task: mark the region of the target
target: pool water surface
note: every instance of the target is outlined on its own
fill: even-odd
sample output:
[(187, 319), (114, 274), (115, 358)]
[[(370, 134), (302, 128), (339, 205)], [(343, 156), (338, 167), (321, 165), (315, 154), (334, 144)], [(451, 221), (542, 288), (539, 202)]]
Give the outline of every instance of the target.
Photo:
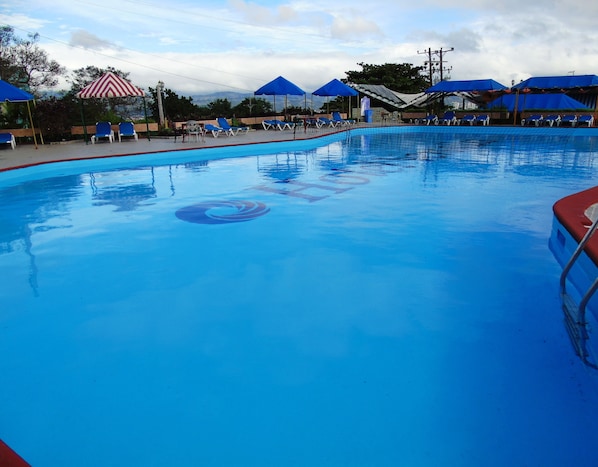
[(0, 437), (33, 466), (209, 465), (214, 466), (397, 466), (540, 466), (595, 465), (598, 436), (598, 379), (575, 357), (563, 325), (558, 284), (561, 269), (548, 248), (554, 201), (597, 184), (598, 138), (585, 136), (543, 136), (530, 130), (504, 134), (488, 131), (358, 130), (311, 143), (311, 148), (280, 145), (234, 149), (236, 157), (223, 158), (221, 149), (60, 164), (0, 175), (0, 355)]

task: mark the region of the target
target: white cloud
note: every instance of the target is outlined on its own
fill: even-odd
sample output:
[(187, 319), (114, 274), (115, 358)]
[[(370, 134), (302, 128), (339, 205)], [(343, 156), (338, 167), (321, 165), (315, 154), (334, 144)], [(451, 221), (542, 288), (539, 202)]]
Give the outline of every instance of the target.
[[(366, 4), (356, 0), (317, 2), (313, 0), (235, 0), (216, 4), (202, 0), (175, 0), (165, 3), (154, 0), (104, 0), (101, 4), (55, 0), (51, 3), (31, 0), (28, 4), (12, 4), (0, 16), (0, 20), (19, 28), (15, 33), (24, 37), (27, 32), (40, 32), (42, 45), (50, 57), (71, 70), (89, 65), (101, 67), (111, 66), (129, 73), (136, 84), (148, 88), (162, 79), (170, 89), (190, 94), (228, 89), (251, 92), (278, 75), (284, 76), (307, 90), (315, 89), (332, 78), (344, 78), (345, 71), (360, 69), (356, 63), (410, 63), (423, 66), (426, 57), (417, 51), (454, 47), (454, 51), (444, 57), (454, 79), (492, 78), (504, 83), (536, 75), (565, 74), (573, 69), (577, 74), (598, 72), (598, 35), (593, 23), (598, 14), (598, 2), (567, 0), (536, 2), (473, 0), (429, 0), (407, 1), (370, 0)], [(103, 10), (120, 13), (107, 15), (99, 14)]]
[(112, 49), (116, 46), (110, 42), (106, 40), (101, 39), (93, 34), (83, 30), (79, 29), (72, 32), (71, 37), (69, 44), (75, 47), (82, 47), (85, 49), (99, 50)]
[(335, 17), (331, 27), (331, 34), (333, 38), (347, 39), (365, 37), (381, 37), (384, 35), (376, 23), (360, 16), (342, 17)]

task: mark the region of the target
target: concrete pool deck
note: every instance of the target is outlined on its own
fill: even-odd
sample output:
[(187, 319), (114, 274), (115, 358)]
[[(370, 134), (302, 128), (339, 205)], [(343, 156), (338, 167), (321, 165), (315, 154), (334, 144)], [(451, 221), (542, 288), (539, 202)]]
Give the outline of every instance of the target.
[(102, 141), (95, 144), (87, 143), (81, 140), (55, 143), (38, 144), (37, 150), (33, 144), (17, 144), (16, 149), (12, 150), (8, 144), (6, 148), (0, 148), (0, 171), (53, 162), (94, 158), (152, 153), (228, 146), (311, 139), (340, 132), (349, 128), (368, 127), (377, 126), (370, 124), (357, 124), (349, 127), (323, 128), (317, 129), (313, 128), (281, 131), (275, 130), (253, 130), (247, 133), (229, 137), (225, 136), (214, 137), (210, 134), (205, 137), (205, 141), (190, 141), (186, 138), (184, 142), (181, 137), (153, 137), (149, 140), (140, 135), (138, 141), (130, 139), (112, 143)]

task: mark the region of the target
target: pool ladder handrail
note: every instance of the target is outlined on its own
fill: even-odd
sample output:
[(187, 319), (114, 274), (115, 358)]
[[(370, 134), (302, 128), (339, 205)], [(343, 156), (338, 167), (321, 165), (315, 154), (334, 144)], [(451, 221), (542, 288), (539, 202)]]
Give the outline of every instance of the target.
[(594, 281), (583, 296), (579, 304), (576, 304), (572, 297), (566, 292), (566, 280), (568, 274), (577, 260), (583, 252), (588, 242), (595, 232), (598, 227), (598, 217), (593, 222), (563, 269), (560, 279), (560, 290), (562, 302), (562, 307), (565, 317), (565, 325), (576, 354), (588, 365), (597, 369), (596, 365), (588, 361), (589, 354), (586, 345), (586, 341), (590, 338), (587, 331), (586, 308), (589, 301), (598, 288), (598, 276)]

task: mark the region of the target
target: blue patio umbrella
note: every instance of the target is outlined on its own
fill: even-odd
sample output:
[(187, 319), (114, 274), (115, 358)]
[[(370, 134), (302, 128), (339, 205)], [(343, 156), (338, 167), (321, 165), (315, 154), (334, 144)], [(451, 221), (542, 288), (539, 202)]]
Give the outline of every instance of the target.
[(29, 93), (18, 88), (12, 85), (5, 81), (0, 79), (0, 101), (5, 102), (27, 102), (33, 100), (34, 96)]
[(254, 92), (255, 95), (270, 95), (274, 96), (274, 112), (276, 112), (276, 104), (275, 97), (278, 95), (285, 95), (285, 109), (286, 107), (286, 97), (289, 95), (306, 95), (305, 91), (301, 89), (293, 83), (281, 76), (264, 85)]
[(337, 79), (332, 80), (315, 91), (312, 94), (319, 96), (354, 96), (358, 95), (358, 92), (349, 86)]
[(349, 96), (349, 100), (351, 96), (357, 96), (358, 92), (338, 79), (333, 79), (326, 84), (316, 90), (311, 94), (318, 96), (334, 97), (339, 96)]
[(33, 134), (34, 143), (37, 150), (37, 140), (30, 107), (29, 102), (34, 100), (34, 96), (31, 94), (16, 87), (5, 81), (0, 79), (0, 102), (10, 102), (14, 103), (25, 102), (27, 103), (28, 113), (31, 127)]

